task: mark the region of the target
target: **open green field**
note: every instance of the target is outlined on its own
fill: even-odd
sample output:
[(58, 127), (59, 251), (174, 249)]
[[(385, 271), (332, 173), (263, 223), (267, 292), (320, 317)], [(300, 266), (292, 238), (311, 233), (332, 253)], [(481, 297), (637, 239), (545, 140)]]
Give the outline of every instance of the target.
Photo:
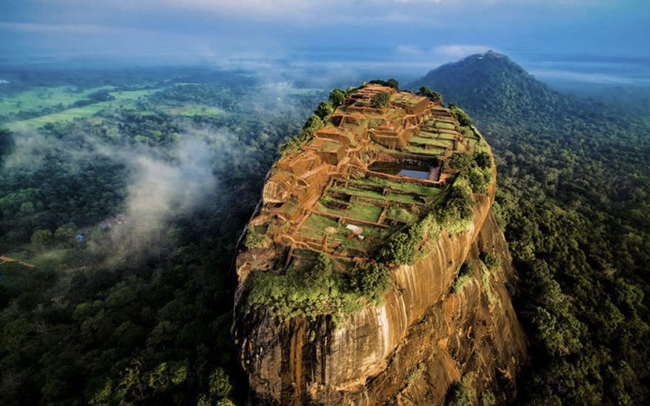
[[(78, 118), (86, 118), (91, 117), (100, 111), (109, 108), (119, 108), (136, 109), (138, 99), (145, 97), (160, 90), (161, 89), (152, 89), (150, 90), (118, 91), (109, 93), (116, 99), (108, 101), (96, 103), (82, 107), (72, 108), (59, 112), (45, 115), (25, 120), (15, 121), (7, 124), (6, 126), (9, 130), (20, 132), (20, 131), (31, 130), (41, 127), (46, 124), (72, 120)], [(96, 91), (102, 88), (96, 88), (91, 91)]]
[(15, 114), (21, 112), (39, 111), (43, 109), (60, 106), (70, 106), (76, 102), (86, 99), (89, 94), (101, 91), (111, 91), (115, 87), (109, 86), (98, 87), (80, 91), (75, 86), (59, 86), (57, 87), (37, 87), (17, 94), (13, 96), (0, 99), (0, 111), (3, 114)]

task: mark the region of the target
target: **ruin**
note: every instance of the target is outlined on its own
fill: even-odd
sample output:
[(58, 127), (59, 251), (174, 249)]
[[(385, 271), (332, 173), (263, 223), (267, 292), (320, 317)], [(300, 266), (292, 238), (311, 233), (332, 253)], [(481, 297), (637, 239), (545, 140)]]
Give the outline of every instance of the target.
[[(392, 235), (418, 218), (421, 208), (432, 203), (442, 195), (452, 172), (444, 163), (454, 153), (472, 152), (479, 139), (478, 132), (471, 126), (461, 127), (450, 110), (424, 97), (375, 84), (369, 84), (347, 95), (345, 103), (337, 108), (321, 128), (297, 150), (281, 158), (272, 169), (264, 187), (262, 201), (248, 228), (263, 240), (260, 245), (284, 252), (287, 257), (281, 261), (288, 265), (301, 250), (324, 252), (343, 261), (358, 261), (366, 259)], [(379, 91), (390, 94), (390, 106), (383, 108), (373, 107), (371, 100)], [(347, 225), (359, 227), (363, 232), (352, 233)], [(247, 261), (237, 266), (251, 266)]]

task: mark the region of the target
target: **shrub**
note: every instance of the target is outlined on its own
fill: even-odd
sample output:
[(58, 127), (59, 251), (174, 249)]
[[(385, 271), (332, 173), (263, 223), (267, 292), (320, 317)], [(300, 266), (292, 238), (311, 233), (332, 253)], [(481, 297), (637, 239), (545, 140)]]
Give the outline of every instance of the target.
[(447, 161), (447, 163), (450, 168), (457, 171), (462, 172), (468, 171), (472, 166), (472, 161), (471, 157), (467, 154), (463, 153), (454, 153)]
[(322, 101), (314, 112), (314, 114), (324, 122), (329, 116), (333, 113), (334, 109), (333, 105), (328, 101), (324, 101), (323, 103)]
[(399, 232), (393, 238), (390, 242), (383, 247), (380, 253), (380, 258), (385, 261), (397, 264), (412, 264), (414, 261), (416, 250), (416, 245), (419, 241), (412, 236), (413, 233)]
[(244, 244), (246, 248), (250, 250), (261, 247), (266, 241), (266, 236), (256, 231), (254, 226), (248, 227), (248, 230), (245, 239)]
[(372, 96), (371, 102), (371, 106), (375, 108), (385, 108), (390, 106), (390, 94), (386, 92), (379, 92)]
[(316, 262), (314, 266), (306, 272), (306, 276), (308, 281), (314, 285), (319, 288), (325, 288), (329, 287), (329, 282), (331, 278), (332, 274), (332, 264), (330, 258), (322, 252), (318, 254)]
[(370, 81), (369, 83), (374, 84), (378, 84), (384, 86), (390, 87), (396, 89), (394, 90), (399, 90), (399, 83), (396, 79), (392, 78), (386, 81), (379, 79), (375, 79)]
[(486, 174), (478, 168), (472, 168), (467, 174), (470, 185), (473, 192), (480, 194), (487, 194), (490, 177), (488, 173), (486, 177)]
[(421, 87), (417, 93), (418, 95), (426, 97), (430, 99), (431, 101), (442, 104), (443, 101), (442, 96), (439, 92), (435, 91), (431, 91), (428, 87), (424, 86), (422, 87)]
[(453, 384), (449, 387), (445, 401), (445, 406), (472, 406), (472, 399), (474, 398), (474, 394), (472, 390), (465, 384), (464, 379), (461, 381)]
[(501, 260), (497, 255), (497, 254), (493, 252), (489, 253), (483, 253), (485, 252), (481, 253), (480, 257), (483, 262), (489, 270), (493, 270), (501, 266)]
[(382, 295), (388, 291), (391, 285), (390, 280), (390, 273), (387, 266), (379, 263), (375, 263), (373, 264), (367, 264), (358, 269), (354, 277), (354, 289), (360, 294), (376, 301), (380, 300)]
[(329, 101), (333, 107), (337, 107), (344, 104), (345, 102), (345, 93), (343, 90), (339, 89), (334, 89), (329, 95)]
[(461, 178), (457, 178), (453, 185), (449, 189), (441, 205), (436, 208), (436, 214), (443, 228), (451, 234), (454, 234), (465, 230), (473, 218), (473, 202), (471, 197), (465, 180)]
[(471, 263), (466, 261), (462, 264), (458, 273), (455, 279), (452, 284), (451, 291), (454, 293), (458, 293), (462, 288), (473, 276), (474, 272), (474, 268)]
[(229, 377), (223, 368), (216, 368), (210, 376), (209, 389), (210, 395), (218, 397), (229, 397), (233, 390), (233, 386), (231, 382)]
[(461, 126), (468, 126), (472, 124), (471, 120), (467, 114), (466, 112), (465, 112), (454, 104), (449, 104), (449, 107), (452, 113)]
[(491, 169), (492, 165), (492, 161), (489, 154), (485, 152), (479, 152), (474, 155), (474, 159), (478, 167), (482, 169)]
[(287, 155), (295, 151), (303, 144), (307, 142), (312, 139), (314, 134), (318, 129), (322, 128), (324, 124), (320, 117), (316, 115), (312, 115), (306, 121), (301, 132), (298, 136), (291, 138), (280, 147), (280, 152), (282, 156)]

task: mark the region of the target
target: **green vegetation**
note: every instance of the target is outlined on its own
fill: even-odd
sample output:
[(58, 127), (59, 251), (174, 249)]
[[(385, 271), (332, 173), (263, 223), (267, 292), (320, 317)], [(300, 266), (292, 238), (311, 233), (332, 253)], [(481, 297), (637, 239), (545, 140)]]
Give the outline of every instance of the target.
[(451, 289), (452, 293), (458, 293), (470, 279), (472, 279), (474, 275), (474, 268), (472, 264), (466, 261), (461, 266), (457, 275), (452, 284)]
[(264, 234), (256, 230), (256, 227), (249, 227), (244, 242), (245, 247), (248, 249), (253, 249), (258, 248), (262, 246), (266, 243), (266, 238)]
[(421, 379), (424, 373), (426, 373), (427, 367), (425, 363), (419, 363), (417, 366), (410, 370), (406, 378), (406, 381), (410, 383), (411, 382), (415, 382)]
[[(290, 139), (280, 147), (280, 151), (283, 156), (291, 153), (295, 151), (302, 145), (312, 139), (315, 132), (319, 129), (323, 127), (324, 123), (320, 116), (316, 113), (309, 117), (303, 126), (302, 130), (299, 135), (295, 137)], [(322, 110), (320, 113), (322, 114)]]
[[(265, 174), (277, 157), (277, 148), (289, 134), (296, 134), (318, 95), (282, 96), (291, 109), (277, 109), (277, 97), (266, 97), (254, 81), (237, 73), (167, 69), (161, 70), (97, 71), (71, 75), (40, 71), (37, 82), (82, 89), (60, 107), (47, 106), (49, 96), (27, 114), (3, 115), (5, 122), (30, 119), (34, 124), (27, 133), (0, 131), (0, 245), (0, 254), (38, 266), (32, 269), (13, 262), (0, 265), (0, 406), (40, 405), (232, 405), (246, 395), (245, 383), (239, 382), (231, 363), (232, 344), (230, 333), (234, 282), (230, 270), (237, 240), (258, 200)], [(177, 198), (166, 200), (170, 212), (154, 221), (160, 230), (127, 232), (131, 226), (150, 222), (129, 214), (130, 197), (141, 190), (148, 196), (147, 210), (162, 197), (140, 180), (151, 170), (158, 182)], [(205, 182), (200, 189), (169, 179), (188, 170), (187, 180), (214, 173), (220, 183)], [(53, 115), (72, 109), (86, 109), (69, 122)], [(191, 208), (180, 197), (183, 190), (191, 191)], [(93, 104), (71, 107), (78, 100), (92, 99)], [(30, 91), (30, 84), (25, 81), (16, 94)], [(3, 94), (3, 103), (12, 103), (13, 94)], [(117, 105), (130, 100), (127, 110)], [(188, 158), (193, 164), (181, 166)], [(78, 232), (86, 237), (77, 241)]]
[(650, 322), (650, 203), (648, 154), (650, 150), (648, 115), (608, 107), (598, 103), (582, 101), (553, 91), (506, 58), (486, 56), (481, 60), (475, 58), (432, 72), (423, 84), (437, 89), (472, 113), (495, 154), (499, 171), (499, 189), (494, 209), (499, 215), (520, 279), (515, 305), (530, 341), (531, 366), (519, 376), (517, 405), (564, 404), (646, 404), (649, 398)]
[(386, 92), (378, 92), (372, 96), (371, 102), (371, 106), (375, 108), (386, 108), (390, 106), (390, 94)]
[(335, 108), (344, 104), (345, 103), (345, 99), (346, 93), (341, 89), (335, 89), (330, 92), (328, 100), (329, 100), (330, 105), (334, 108)]
[(371, 299), (376, 303), (380, 303), (382, 295), (388, 291), (391, 285), (389, 269), (385, 264), (371, 263), (362, 265), (356, 272), (352, 281), (352, 289), (358, 294)]
[(357, 311), (364, 305), (363, 296), (364, 292), (352, 288), (349, 278), (345, 275), (333, 272), (329, 258), (321, 253), (314, 262), (311, 269), (291, 267), (283, 275), (275, 275), (269, 272), (255, 272), (252, 276), (253, 280), (252, 285), (247, 301), (250, 306), (268, 309), (274, 315), (288, 317), (300, 315), (314, 317), (323, 314), (339, 314)]
[(466, 382), (466, 378), (463, 378), (462, 380), (451, 385), (448, 390), (445, 400), (445, 406), (472, 406), (476, 395), (474, 391), (468, 386)]
[(359, 311), (370, 301), (379, 305), (382, 295), (390, 289), (390, 276), (388, 268), (384, 265), (375, 263), (365, 264), (347, 274), (333, 272), (331, 259), (325, 253), (319, 253), (309, 266), (291, 266), (284, 274), (278, 275), (271, 272), (255, 272), (252, 276), (253, 280), (247, 302), (251, 307), (268, 309), (272, 315), (286, 317), (300, 316), (315, 317), (321, 315), (335, 315), (349, 314)]
[(421, 87), (417, 93), (418, 95), (426, 97), (430, 99), (431, 101), (442, 104), (443, 100), (442, 96), (439, 92), (435, 91), (431, 91), (428, 87), (425, 86)]
[(485, 152), (478, 152), (472, 155), (457, 153), (451, 156), (448, 162), (449, 167), (457, 171), (461, 172), (460, 177), (468, 182), (471, 189), (474, 193), (481, 194), (487, 194), (489, 185), (492, 183), (492, 162), (490, 156)]
[(392, 78), (387, 80), (375, 79), (368, 82), (369, 83), (374, 84), (378, 84), (380, 85), (394, 88), (395, 90), (399, 90), (399, 83), (396, 79)]
[(452, 113), (461, 126), (470, 126), (473, 124), (472, 123), (467, 113), (454, 104), (450, 102), (449, 107)]

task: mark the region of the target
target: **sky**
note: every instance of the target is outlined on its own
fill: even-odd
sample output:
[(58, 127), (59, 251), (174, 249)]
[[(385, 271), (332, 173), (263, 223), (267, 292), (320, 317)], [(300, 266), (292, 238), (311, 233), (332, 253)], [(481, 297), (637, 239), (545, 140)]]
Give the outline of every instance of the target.
[(0, 63), (26, 64), (49, 62), (69, 62), (119, 64), (203, 64), (221, 66), (247, 66), (256, 68), (319, 66), (329, 71), (372, 70), (409, 75), (422, 75), (438, 65), (491, 49), (505, 54), (537, 75), (549, 78), (606, 83), (650, 83), (650, 1), (643, 0), (99, 0), (0, 0)]

